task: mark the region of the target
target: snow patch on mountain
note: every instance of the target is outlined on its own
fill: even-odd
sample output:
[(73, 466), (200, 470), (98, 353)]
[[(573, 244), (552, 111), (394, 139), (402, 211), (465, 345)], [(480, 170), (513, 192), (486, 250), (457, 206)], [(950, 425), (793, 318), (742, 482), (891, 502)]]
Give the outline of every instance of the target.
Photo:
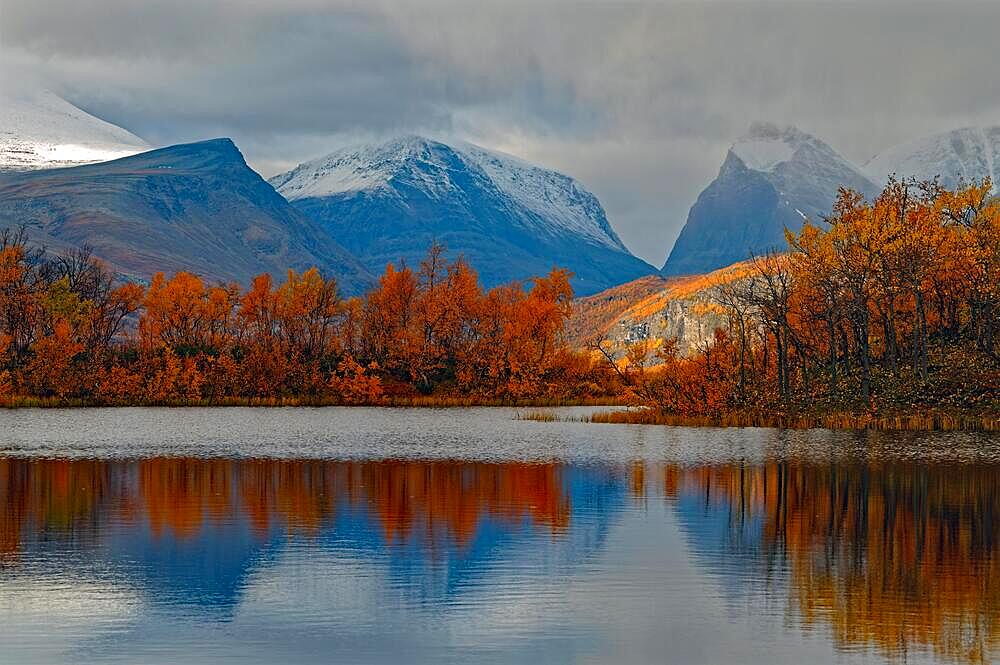
[(576, 234), (593, 243), (624, 251), (628, 251), (609, 224), (598, 199), (571, 177), (534, 165), (515, 157), (463, 142), (447, 144), (417, 136), (405, 136), (381, 143), (351, 146), (300, 166), (287, 173), (276, 176), (269, 181), (288, 200), (329, 197), (354, 192), (389, 190), (404, 183), (409, 187), (417, 187), (431, 199), (442, 200), (463, 195), (462, 180), (470, 178), (501, 196), (521, 224), (550, 235)]
[(895, 146), (875, 156), (865, 164), (864, 169), (875, 182), (884, 182), (891, 173), (901, 177), (915, 177), (922, 180), (939, 177), (943, 186), (954, 187), (961, 180), (968, 182), (990, 177), (997, 192), (997, 170), (1000, 165), (1000, 126), (982, 128), (974, 127), (958, 129), (921, 138)]
[(859, 173), (859, 169), (825, 143), (814, 136), (793, 126), (780, 127), (775, 124), (767, 122), (756, 122), (751, 124), (748, 133), (736, 140), (729, 151), (740, 160), (748, 169), (766, 174), (780, 175), (781, 168), (791, 162), (795, 163), (797, 168), (816, 166), (821, 162), (831, 162), (840, 170)]
[(779, 164), (789, 161), (794, 155), (798, 143), (802, 141), (804, 135), (796, 129), (791, 127), (783, 129), (769, 123), (753, 123), (747, 135), (740, 138), (732, 145), (731, 150), (749, 169), (765, 172), (773, 171)]
[(345, 147), (326, 156), (300, 165), (291, 171), (276, 176), (270, 179), (271, 184), (289, 200), (325, 197), (349, 192), (369, 190), (387, 186), (400, 166), (409, 159), (427, 163), (432, 157), (421, 142), (415, 137), (405, 137), (380, 144), (361, 144)]
[(571, 232), (617, 249), (625, 250), (624, 245), (606, 220), (604, 211), (596, 197), (572, 178), (558, 172), (540, 167), (501, 152), (487, 150), (473, 144), (459, 143), (458, 147), (463, 159), (484, 171), (502, 191), (520, 206), (535, 213), (538, 217)]
[(146, 142), (128, 131), (89, 114), (51, 92), (42, 90), (22, 91), (0, 91), (0, 169), (13, 171), (43, 169), (106, 161), (135, 154), (151, 148)]

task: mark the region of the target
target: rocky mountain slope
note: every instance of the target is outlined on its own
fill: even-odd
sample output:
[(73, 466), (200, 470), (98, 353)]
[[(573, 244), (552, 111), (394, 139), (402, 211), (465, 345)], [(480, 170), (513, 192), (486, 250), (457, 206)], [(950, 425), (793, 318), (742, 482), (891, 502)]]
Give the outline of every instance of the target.
[(246, 284), (255, 275), (268, 271), (281, 280), (289, 267), (300, 271), (316, 265), (328, 275), (337, 277), (344, 292), (358, 293), (374, 281), (369, 272), (319, 225), (295, 209), (247, 165), (237, 147), (227, 138), (164, 148), (108, 162), (76, 167), (18, 173), (0, 173), (0, 228), (24, 225), (34, 240), (56, 250), (71, 246), (90, 245), (98, 256), (125, 275), (145, 279), (155, 272), (191, 271), (213, 280), (236, 280)]
[(53, 168), (105, 161), (127, 156), (150, 149), (145, 141), (124, 129), (94, 117), (51, 92), (42, 90), (18, 90), (6, 89), (0, 90), (0, 170), (25, 170)]
[(553, 267), (565, 267), (574, 272), (573, 287), (585, 295), (656, 271), (653, 267), (629, 253), (610, 225), (597, 198), (568, 176), (468, 144), (447, 144), (411, 135), (382, 143), (347, 148), (270, 179), (271, 184), (297, 208), (324, 225), (349, 250), (359, 257), (372, 272), (381, 272), (387, 263), (403, 260), (415, 266), (433, 242), (443, 243), (452, 255), (463, 254), (488, 286), (546, 273)]
[(784, 228), (798, 230), (806, 219), (818, 220), (829, 211), (840, 187), (851, 187), (870, 197), (876, 190), (875, 184), (856, 167), (819, 139), (793, 127), (780, 128), (770, 124), (759, 123), (752, 126), (748, 134), (735, 142), (728, 153), (717, 177), (698, 197), (663, 269), (665, 275), (681, 275), (705, 273), (785, 245)]
[(715, 301), (714, 288), (721, 284), (748, 277), (751, 273), (750, 262), (741, 262), (704, 275), (673, 277), (647, 277), (574, 301), (574, 310), (568, 325), (569, 342), (576, 348), (585, 348), (598, 340), (617, 357), (623, 357), (631, 344), (646, 343), (650, 361), (666, 339), (676, 339), (682, 356), (712, 340), (715, 329), (727, 325), (723, 310)]

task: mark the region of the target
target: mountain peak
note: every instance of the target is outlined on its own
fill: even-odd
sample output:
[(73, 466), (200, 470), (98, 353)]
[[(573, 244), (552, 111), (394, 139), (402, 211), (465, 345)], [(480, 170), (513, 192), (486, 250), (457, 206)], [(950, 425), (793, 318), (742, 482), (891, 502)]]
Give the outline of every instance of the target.
[(389, 261), (418, 262), (432, 241), (444, 242), (454, 253), (464, 253), (489, 286), (548, 272), (554, 265), (565, 266), (577, 273), (576, 289), (589, 292), (654, 270), (630, 254), (613, 230), (598, 199), (573, 178), (496, 151), (460, 141), (446, 143), (417, 135), (404, 135), (379, 142), (346, 147), (270, 179), (271, 184), (298, 208), (334, 227), (349, 248), (368, 261), (370, 269), (379, 273)]
[(398, 188), (413, 188), (435, 200), (444, 201), (474, 186), (489, 189), (508, 207), (515, 206), (533, 213), (533, 221), (551, 234), (566, 232), (582, 235), (589, 241), (625, 251), (624, 245), (607, 222), (604, 212), (596, 198), (571, 177), (503, 153), (460, 141), (449, 144), (417, 135), (404, 135), (376, 143), (355, 145), (346, 147), (271, 179), (272, 185), (289, 200), (325, 197), (354, 192), (382, 190), (398, 192)]
[(235, 161), (245, 165), (245, 160), (242, 153), (231, 138), (223, 137), (175, 145), (146, 152), (134, 157), (145, 155), (150, 157), (170, 155), (183, 155), (187, 156), (194, 155), (210, 156), (222, 160)]
[(270, 180), (271, 184), (290, 200), (374, 189), (387, 186), (403, 167), (415, 161), (430, 162), (432, 154), (448, 147), (421, 136), (410, 134), (375, 142), (348, 145), (317, 159), (301, 164), (289, 172), (276, 176)]
[(0, 95), (0, 170), (19, 171), (70, 166), (105, 161), (126, 156), (148, 149), (146, 142), (126, 130), (91, 115), (52, 92), (44, 89), (18, 90), (4, 89)]
[(417, 134), (404, 134), (373, 142), (351, 144), (333, 152), (321, 159), (326, 160), (342, 158), (346, 155), (355, 155), (365, 157), (376, 157), (382, 160), (399, 163), (415, 158), (426, 157), (430, 152), (443, 149), (450, 149), (447, 145)]
[(861, 171), (821, 140), (793, 126), (781, 127), (771, 123), (753, 123), (749, 132), (734, 143), (718, 175), (698, 197), (663, 269), (664, 274), (673, 275), (702, 273), (734, 263), (775, 248), (784, 247), (784, 229), (798, 230), (806, 219), (818, 219), (829, 211), (841, 187), (850, 187), (867, 196), (875, 194), (875, 186)]
[(385, 140), (381, 144), (386, 150), (395, 150), (401, 153), (417, 153), (428, 148), (447, 147), (445, 143), (417, 134), (403, 134)]
[(218, 138), (184, 144), (172, 145), (114, 159), (104, 162), (79, 165), (80, 170), (89, 171), (125, 172), (136, 169), (149, 168), (182, 170), (187, 172), (204, 171), (241, 171), (249, 168), (241, 152), (230, 138)]
[(734, 142), (730, 150), (746, 167), (752, 170), (766, 172), (771, 171), (779, 165), (792, 159), (801, 145), (808, 143), (820, 143), (811, 135), (791, 125), (781, 127), (771, 122), (755, 122), (750, 125), (748, 132)]
[(190, 143), (184, 145), (203, 148), (220, 152), (237, 153), (242, 156), (234, 141), (230, 138), (226, 137), (219, 137), (221, 138), (207, 139)]
[(233, 141), (224, 138), (166, 147), (107, 162), (64, 168), (0, 174), (0, 229), (25, 224), (36, 242), (58, 250), (83, 244), (91, 246), (97, 256), (122, 273), (144, 279), (156, 272), (192, 271), (214, 281), (236, 280), (245, 284), (264, 271), (280, 277), (287, 269), (304, 270), (314, 266), (337, 277), (345, 292), (358, 293), (370, 284), (371, 274), (317, 224), (297, 211), (248, 166)]

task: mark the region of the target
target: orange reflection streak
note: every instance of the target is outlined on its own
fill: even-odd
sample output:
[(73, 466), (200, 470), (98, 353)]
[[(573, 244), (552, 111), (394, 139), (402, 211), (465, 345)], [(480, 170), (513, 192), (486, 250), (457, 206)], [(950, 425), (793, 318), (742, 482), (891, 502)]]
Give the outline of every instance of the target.
[(352, 482), (362, 484), (350, 492), (351, 496), (363, 495), (379, 517), (386, 539), (390, 542), (405, 540), (417, 530), (432, 541), (448, 535), (464, 545), (471, 539), (483, 515), (487, 514), (511, 523), (527, 518), (533, 522), (557, 530), (565, 527), (569, 522), (570, 508), (562, 483), (558, 465), (494, 464), (439, 462), (420, 463), (387, 461), (361, 464), (350, 476)]
[(100, 462), (88, 461), (75, 462), (50, 460), (33, 462), (0, 458), (0, 523), (0, 560), (12, 558), (19, 550), (22, 534), (29, 522), (49, 525), (53, 528), (73, 532), (75, 537), (84, 542), (95, 534), (89, 529), (75, 530), (75, 526), (90, 519), (97, 511), (98, 506), (107, 500), (109, 493), (109, 480), (108, 467)]
[(786, 558), (791, 574), (791, 600), (807, 625), (827, 624), (840, 645), (873, 645), (893, 659), (919, 648), (928, 649), (939, 659), (975, 663), (988, 662), (1000, 642), (1000, 558), (996, 557), (994, 540), (1000, 532), (1000, 476), (995, 468), (890, 466), (824, 466), (774, 462), (760, 467), (723, 466), (664, 472), (665, 490), (679, 483), (682, 492), (699, 492), (709, 505), (727, 505), (733, 518), (732, 529), (740, 529), (740, 517), (753, 513), (764, 517), (760, 548)]
[(161, 535), (167, 526), (177, 537), (186, 538), (198, 533), (206, 517), (220, 517), (230, 514), (231, 508), (229, 504), (231, 476), (230, 462), (170, 458), (146, 460), (139, 463), (139, 493), (144, 504), (146, 517), (155, 536)]
[(211, 460), (161, 458), (132, 462), (73, 461), (0, 459), (0, 500), (5, 508), (0, 513), (0, 557), (16, 556), (27, 529), (70, 532), (96, 538), (101, 521), (109, 517), (133, 523), (146, 520), (154, 537), (193, 538), (213, 521), (246, 519), (261, 537), (275, 527), (310, 535), (335, 518), (338, 500), (355, 507), (367, 507), (377, 519), (389, 543), (420, 537), (434, 543), (446, 537), (461, 545), (470, 541), (485, 515), (513, 524), (525, 520), (556, 532), (568, 526), (571, 510), (559, 465), (384, 461), (359, 463), (292, 460)]
[(315, 534), (323, 522), (335, 514), (335, 496), (344, 483), (343, 465), (319, 461), (252, 460), (233, 464), (241, 506), (248, 512), (254, 529), (263, 534), (277, 521), (287, 525), (288, 530), (311, 534)]

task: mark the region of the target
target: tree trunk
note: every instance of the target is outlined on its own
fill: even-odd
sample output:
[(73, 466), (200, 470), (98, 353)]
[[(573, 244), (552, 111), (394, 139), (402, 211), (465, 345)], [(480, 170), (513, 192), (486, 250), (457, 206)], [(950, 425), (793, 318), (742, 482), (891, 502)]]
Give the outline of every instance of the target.
[(898, 351), (896, 329), (896, 315), (894, 298), (890, 298), (888, 306), (888, 318), (886, 324), (887, 349), (890, 355), (890, 367), (893, 374), (898, 375)]
[(787, 353), (785, 347), (785, 341), (782, 337), (781, 329), (778, 326), (775, 330), (777, 375), (779, 392), (779, 395), (783, 400), (786, 396)]
[(787, 325), (783, 323), (780, 329), (782, 338), (781, 351), (781, 361), (783, 366), (782, 377), (782, 394), (783, 398), (787, 398), (789, 394), (789, 374), (788, 351), (788, 336)]
[(927, 353), (927, 332), (926, 315), (924, 299), (921, 290), (917, 287), (914, 291), (915, 312), (914, 335), (912, 357), (914, 374), (926, 381), (928, 372)]
[(858, 343), (862, 376), (861, 384), (862, 400), (867, 404), (870, 400), (870, 356), (869, 325), (867, 311), (859, 317), (858, 330)]
[(852, 368), (850, 360), (851, 354), (848, 333), (846, 328), (842, 327), (841, 332), (841, 336), (843, 341), (842, 346), (845, 368), (845, 375), (848, 376), (851, 374)]
[(762, 347), (763, 345), (762, 354), (762, 376), (765, 383), (766, 384), (770, 360), (770, 352), (767, 333), (765, 332), (762, 336), (763, 340)]
[(837, 342), (835, 325), (832, 316), (827, 319), (829, 339), (829, 355), (830, 377), (830, 396), (836, 398), (837, 393), (837, 367), (838, 363), (837, 350)]
[(797, 351), (800, 364), (803, 387), (807, 396), (810, 392), (810, 384), (809, 369), (806, 357), (801, 348), (797, 347)]
[(740, 344), (739, 389), (739, 395), (742, 402), (745, 398), (746, 368), (746, 338), (745, 323), (741, 317), (739, 326)]

